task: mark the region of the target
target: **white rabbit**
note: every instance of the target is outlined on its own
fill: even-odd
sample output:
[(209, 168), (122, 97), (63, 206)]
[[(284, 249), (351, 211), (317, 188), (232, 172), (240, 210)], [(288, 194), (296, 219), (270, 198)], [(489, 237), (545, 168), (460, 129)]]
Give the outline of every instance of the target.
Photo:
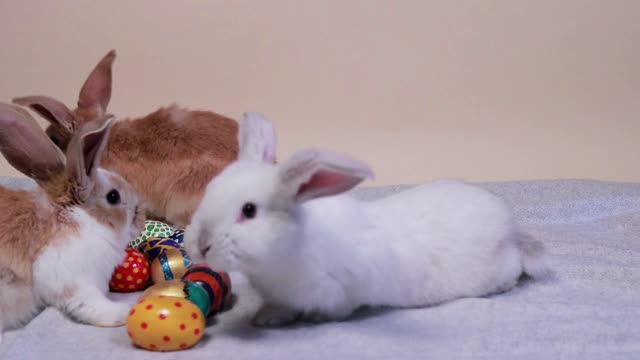
[(278, 326), (294, 321), (302, 314), (315, 321), (344, 319), (361, 305), (385, 305), (397, 307), (421, 307), (463, 297), (483, 296), (512, 288), (523, 273), (536, 277), (546, 272), (544, 250), (540, 243), (518, 231), (512, 212), (502, 200), (483, 189), (462, 183), (441, 181), (417, 187), (377, 201), (361, 202), (347, 195), (340, 195), (374, 174), (366, 164), (334, 152), (318, 150), (302, 150), (282, 164), (275, 165), (275, 133), (269, 122), (256, 113), (246, 113), (241, 123), (239, 134), (240, 158), (210, 182), (202, 201), (185, 233), (186, 250), (195, 258), (203, 257), (214, 266), (244, 273), (266, 302), (252, 321), (258, 326)]
[(72, 139), (65, 157), (26, 111), (14, 105), (0, 104), (0, 151), (15, 168), (36, 181), (38, 188), (30, 191), (0, 187), (0, 296), (0, 330), (25, 323), (44, 306), (54, 306), (79, 321), (98, 326), (118, 326), (124, 324), (129, 308), (127, 304), (107, 300), (108, 282), (115, 267), (122, 260), (127, 242), (135, 237), (143, 227), (144, 216), (138, 205), (137, 196), (129, 184), (117, 174), (98, 168), (100, 157), (105, 145), (112, 122), (112, 117), (105, 117), (86, 123)]

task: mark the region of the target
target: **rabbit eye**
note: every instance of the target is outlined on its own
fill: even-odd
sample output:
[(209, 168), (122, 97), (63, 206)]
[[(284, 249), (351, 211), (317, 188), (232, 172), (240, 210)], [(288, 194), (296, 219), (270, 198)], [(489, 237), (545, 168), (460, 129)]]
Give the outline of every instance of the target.
[(114, 205), (118, 204), (120, 201), (120, 195), (118, 191), (114, 189), (114, 190), (109, 191), (107, 195), (106, 196), (107, 202), (113, 205)]
[(251, 219), (255, 217), (257, 212), (257, 208), (255, 204), (251, 203), (245, 203), (242, 208), (242, 213), (243, 217), (247, 219)]

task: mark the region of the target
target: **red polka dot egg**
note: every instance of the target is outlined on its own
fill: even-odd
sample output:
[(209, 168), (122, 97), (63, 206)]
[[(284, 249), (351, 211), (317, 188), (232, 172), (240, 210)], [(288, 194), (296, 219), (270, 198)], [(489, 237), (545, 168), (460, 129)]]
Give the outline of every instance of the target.
[(109, 283), (110, 290), (117, 292), (133, 292), (138, 291), (146, 286), (150, 276), (150, 266), (148, 260), (137, 249), (128, 248), (120, 265), (115, 268)]
[(126, 326), (129, 337), (136, 346), (153, 351), (172, 351), (190, 348), (198, 342), (204, 334), (205, 318), (198, 307), (186, 299), (177, 297), (151, 296), (133, 306), (127, 319)]

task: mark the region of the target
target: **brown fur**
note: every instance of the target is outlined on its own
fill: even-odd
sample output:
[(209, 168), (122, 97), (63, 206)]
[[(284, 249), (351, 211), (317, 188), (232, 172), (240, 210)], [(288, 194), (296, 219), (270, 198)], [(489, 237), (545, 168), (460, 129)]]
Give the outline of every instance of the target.
[[(106, 150), (102, 159), (102, 166), (120, 174), (131, 183), (138, 192), (142, 202), (152, 217), (171, 222), (179, 226), (188, 224), (209, 181), (227, 165), (237, 157), (237, 122), (212, 113), (185, 110), (172, 106), (155, 112), (141, 119), (120, 121), (115, 124)], [(172, 208), (185, 209), (176, 212)], [(175, 117), (180, 117), (181, 121), (175, 121)]]
[(52, 124), (46, 129), (46, 133), (52, 141), (53, 141), (63, 150), (65, 150), (67, 145), (70, 141), (73, 134), (68, 131), (61, 126), (57, 124)]
[[(187, 110), (173, 105), (159, 110), (141, 118), (120, 120), (113, 125), (107, 148), (102, 158), (101, 166), (123, 176), (139, 194), (140, 200), (151, 218), (168, 222), (177, 227), (186, 226), (199, 203), (209, 181), (238, 156), (238, 145), (237, 141), (238, 125), (236, 121), (213, 112)], [(91, 72), (81, 90), (77, 109), (60, 111), (65, 105), (53, 99), (38, 96), (15, 98), (14, 103), (29, 106), (51, 122), (46, 132), (62, 150), (66, 149), (72, 134), (68, 131), (76, 131), (83, 123), (104, 115), (111, 95), (111, 67), (115, 57), (115, 51), (109, 51)], [(52, 113), (59, 114), (63, 119), (52, 119)], [(55, 111), (46, 111), (46, 107), (54, 107)], [(73, 119), (69, 126), (67, 119)]]
[(64, 171), (65, 166), (63, 153), (50, 141), (30, 114), (23, 109), (13, 105), (0, 103), (0, 150), (10, 164), (19, 171), (39, 182), (48, 181), (54, 175)]
[[(126, 227), (126, 221), (132, 221), (137, 229), (141, 229), (144, 224), (144, 216), (140, 215), (138, 196), (133, 187), (119, 174), (99, 169), (113, 125), (111, 116), (104, 116), (84, 123), (69, 144), (67, 151), (67, 166), (68, 182), (72, 184), (70, 188), (74, 204), (82, 207), (94, 218), (100, 223), (117, 231)], [(114, 189), (120, 194), (119, 202), (111, 205), (107, 200), (107, 194)], [(131, 234), (132, 238), (138, 234)]]
[[(86, 218), (75, 211), (82, 209), (98, 222), (110, 227), (118, 234), (116, 239), (105, 239), (113, 245), (134, 238), (143, 227), (144, 217), (139, 210), (138, 198), (133, 188), (119, 175), (99, 168), (100, 159), (104, 151), (113, 122), (111, 116), (105, 116), (94, 119), (81, 126), (71, 139), (65, 156), (49, 139), (28, 113), (14, 110), (14, 106), (0, 103), (0, 151), (7, 160), (25, 174), (30, 175), (41, 187), (35, 191), (15, 190), (0, 187), (0, 222), (3, 230), (0, 237), (0, 333), (5, 326), (13, 326), (27, 320), (34, 315), (41, 301), (82, 316), (80, 320), (92, 324), (111, 326), (119, 324), (119, 320), (102, 320), (97, 316), (81, 311), (81, 307), (67, 308), (67, 301), (78, 292), (77, 284), (70, 284), (52, 289), (45, 294), (33, 289), (34, 279), (33, 266), (37, 258), (48, 249), (70, 240), (85, 242), (92, 239), (78, 237), (81, 227), (96, 225), (92, 220), (79, 225), (75, 214), (79, 214), (82, 222)], [(42, 263), (57, 268), (72, 265), (57, 257), (52, 260), (61, 262), (59, 266), (51, 263), (51, 257)], [(120, 197), (106, 196), (110, 191), (117, 191)], [(55, 252), (49, 255), (57, 256)]]
[(49, 196), (52, 202), (59, 204), (64, 207), (70, 206), (77, 202), (73, 195), (68, 173), (66, 171), (62, 173), (53, 177), (48, 181), (39, 183), (39, 185)]
[[(141, 208), (132, 200), (137, 199), (136, 194), (132, 187), (120, 176), (114, 173), (105, 173), (108, 178), (106, 182), (97, 182), (93, 191), (94, 195), (87, 203), (83, 204), (83, 208), (94, 218), (100, 223), (115, 230), (124, 228), (127, 220), (127, 214), (122, 210), (127, 209), (132, 209), (136, 212), (133, 221), (136, 228), (141, 230), (144, 226), (145, 217)], [(121, 192), (121, 204), (114, 206), (105, 202), (106, 194), (114, 188)]]
[[(124, 207), (134, 210), (138, 208), (137, 197), (132, 187), (118, 175), (104, 171), (108, 179), (97, 178), (97, 168), (111, 125), (109, 118), (104, 117), (86, 124), (76, 135), (67, 151), (66, 166), (61, 154), (50, 156), (39, 162), (33, 159), (36, 155), (32, 149), (44, 149), (52, 154), (58, 150), (44, 135), (39, 127), (28, 126), (18, 128), (15, 136), (33, 140), (31, 144), (25, 144), (10, 137), (3, 138), (3, 154), (13, 163), (20, 164), (26, 173), (38, 175), (37, 181), (40, 188), (34, 191), (16, 190), (0, 187), (0, 223), (5, 231), (0, 234), (0, 272), (5, 280), (24, 282), (31, 285), (32, 279), (32, 264), (43, 248), (57, 239), (64, 239), (78, 231), (79, 226), (71, 216), (70, 208), (76, 206), (83, 208), (101, 222), (117, 229), (123, 228), (126, 215)], [(16, 115), (23, 118), (22, 124), (28, 124), (32, 120), (27, 113), (5, 111), (11, 106), (0, 103), (0, 120), (4, 125), (16, 123)], [(123, 203), (117, 206), (109, 205), (105, 199), (107, 193), (114, 188), (122, 193)], [(142, 228), (144, 219), (133, 219), (138, 228)], [(45, 167), (51, 171), (39, 173), (36, 168)], [(88, 136), (95, 136), (94, 141), (90, 142), (85, 141)]]
[(43, 248), (45, 246), (61, 236), (77, 230), (78, 226), (70, 217), (65, 209), (49, 202), (47, 195), (40, 191), (34, 192), (19, 190), (11, 190), (0, 186), (0, 224), (3, 224), (3, 228), (11, 230), (0, 233), (0, 269), (8, 269), (14, 273), (15, 277), (30, 284), (32, 280), (32, 263)]

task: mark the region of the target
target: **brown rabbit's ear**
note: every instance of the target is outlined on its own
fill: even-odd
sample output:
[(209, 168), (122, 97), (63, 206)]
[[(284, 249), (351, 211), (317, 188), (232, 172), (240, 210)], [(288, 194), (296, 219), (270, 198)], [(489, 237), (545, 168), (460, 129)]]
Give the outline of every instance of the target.
[(82, 88), (79, 95), (78, 108), (86, 110), (91, 110), (100, 115), (105, 113), (111, 97), (112, 81), (112, 65), (116, 56), (115, 50), (111, 50), (102, 58), (89, 75)]
[(108, 138), (113, 121), (113, 115), (107, 115), (85, 123), (80, 130), (72, 139), (67, 150), (67, 161), (72, 191), (76, 200), (81, 203), (86, 201), (94, 188), (96, 175), (100, 159), (108, 141)]
[(65, 170), (65, 157), (61, 150), (54, 145), (30, 114), (26, 111), (14, 105), (0, 103), (0, 150), (9, 163), (19, 171), (40, 183), (51, 181), (59, 175), (63, 174)]
[(28, 107), (39, 114), (44, 118), (54, 124), (57, 124), (70, 133), (73, 133), (75, 126), (75, 118), (70, 109), (60, 101), (46, 96), (27, 96), (23, 97), (17, 97), (12, 99), (12, 103)]

